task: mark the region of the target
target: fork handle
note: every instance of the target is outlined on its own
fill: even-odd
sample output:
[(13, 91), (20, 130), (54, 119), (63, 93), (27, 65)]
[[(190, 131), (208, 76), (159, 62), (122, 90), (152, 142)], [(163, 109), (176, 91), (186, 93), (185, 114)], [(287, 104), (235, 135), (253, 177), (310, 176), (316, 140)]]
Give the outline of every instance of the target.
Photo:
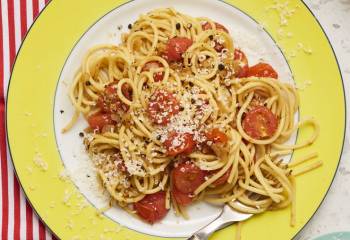
[(224, 221), (219, 215), (218, 218), (217, 218), (213, 221), (196, 232), (190, 237), (186, 240), (207, 240), (211, 234), (217, 230), (221, 229), (235, 222), (236, 221)]

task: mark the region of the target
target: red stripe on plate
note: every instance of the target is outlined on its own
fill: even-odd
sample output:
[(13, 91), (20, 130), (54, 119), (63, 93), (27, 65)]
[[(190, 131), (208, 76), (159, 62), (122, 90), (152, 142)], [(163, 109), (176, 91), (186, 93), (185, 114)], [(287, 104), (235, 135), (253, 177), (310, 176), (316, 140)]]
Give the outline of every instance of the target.
[(15, 32), (14, 13), (14, 9), (13, 0), (8, 0), (8, 14), (9, 40), (9, 44), (10, 62), (10, 69), (12, 69), (12, 68), (16, 53), (15, 40)]
[(21, 35), (22, 41), (27, 31), (27, 6), (26, 1), (20, 1), (20, 11), (21, 27)]
[(33, 19), (35, 19), (39, 13), (39, 0), (32, 0), (33, 12)]
[[(10, 68), (12, 69), (15, 58), (16, 53), (15, 32), (14, 8), (14, 4), (13, 0), (8, 0), (8, 14), (9, 34), (9, 38)], [(16, 177), (15, 175), (13, 178), (14, 179), (13, 183), (14, 193), (13, 192), (14, 198), (14, 229), (13, 236), (14, 240), (20, 240), (20, 187)]]
[(4, 62), (3, 41), (2, 8), (2, 4), (0, 4), (0, 145), (1, 163), (2, 193), (2, 218), (1, 235), (1, 239), (6, 240), (8, 239), (8, 216), (9, 212), (8, 205), (8, 179), (7, 158), (6, 140), (5, 133), (5, 118), (4, 120), (5, 113), (4, 90)]
[(20, 187), (17, 179), (15, 175), (13, 176), (14, 180), (14, 230), (13, 237), (14, 235), (14, 240), (20, 240), (20, 228), (21, 226), (20, 221), (21, 223), (20, 214)]
[(26, 200), (26, 234), (27, 240), (33, 240), (33, 211), (29, 203)]
[(46, 233), (44, 224), (39, 220), (39, 240), (46, 240)]

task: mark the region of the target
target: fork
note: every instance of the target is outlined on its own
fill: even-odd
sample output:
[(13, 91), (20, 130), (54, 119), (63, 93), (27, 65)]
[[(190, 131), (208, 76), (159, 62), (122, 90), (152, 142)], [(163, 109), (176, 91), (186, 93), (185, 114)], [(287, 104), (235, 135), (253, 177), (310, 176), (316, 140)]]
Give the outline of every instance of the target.
[[(229, 206), (225, 205), (219, 216), (207, 225), (203, 227), (192, 235), (192, 236), (187, 239), (188, 240), (207, 240), (211, 235), (213, 233), (217, 230), (224, 228), (234, 223), (238, 222), (243, 221), (251, 217), (254, 214), (243, 213), (236, 211)], [(244, 207), (243, 203), (235, 202), (235, 204), (240, 205)]]

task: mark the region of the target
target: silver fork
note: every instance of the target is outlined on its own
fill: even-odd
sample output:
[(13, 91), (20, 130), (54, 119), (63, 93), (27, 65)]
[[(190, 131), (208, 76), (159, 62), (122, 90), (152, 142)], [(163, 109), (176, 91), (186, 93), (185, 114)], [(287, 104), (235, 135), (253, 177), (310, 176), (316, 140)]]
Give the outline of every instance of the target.
[[(207, 225), (202, 228), (196, 232), (189, 238), (186, 240), (207, 240), (211, 234), (215, 232), (215, 231), (226, 227), (234, 223), (238, 222), (243, 221), (251, 217), (254, 214), (241, 213), (237, 211), (236, 211), (226, 204), (223, 209), (219, 216)], [(235, 204), (240, 205), (244, 207), (243, 203), (235, 202)]]

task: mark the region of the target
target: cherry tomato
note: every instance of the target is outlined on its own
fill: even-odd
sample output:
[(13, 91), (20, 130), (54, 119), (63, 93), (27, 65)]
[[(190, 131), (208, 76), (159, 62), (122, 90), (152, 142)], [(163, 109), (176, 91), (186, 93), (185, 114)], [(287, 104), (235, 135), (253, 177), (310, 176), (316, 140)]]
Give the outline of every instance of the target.
[[(225, 31), (223, 32), (229, 33), (229, 32), (224, 26), (219, 23), (216, 23), (215, 21), (216, 30), (221, 31)], [(212, 28), (209, 22), (207, 22), (202, 25), (202, 29), (205, 31), (211, 29), (212, 29)]]
[(193, 139), (193, 135), (189, 133), (178, 133), (174, 131), (173, 131), (168, 134), (167, 139), (166, 139), (163, 144), (167, 150), (167, 155), (170, 156), (175, 156), (179, 154), (184, 154), (184, 155), (192, 153), (196, 145), (195, 141)]
[(168, 61), (181, 61), (182, 59), (182, 54), (191, 46), (193, 42), (191, 39), (183, 37), (174, 37), (169, 40), (166, 47), (166, 52)]
[(159, 89), (154, 92), (150, 98), (147, 111), (150, 118), (154, 123), (161, 125), (165, 125), (169, 122), (171, 117), (179, 112), (180, 106), (179, 108), (179, 103), (176, 98), (172, 93), (162, 89)]
[(235, 49), (234, 54), (235, 75), (235, 77), (240, 78), (247, 77), (249, 69), (248, 64), (248, 60), (245, 54), (241, 50), (237, 49)]
[(183, 193), (177, 189), (177, 188), (173, 186), (171, 192), (172, 190), (172, 193), (173, 197), (178, 205), (185, 206), (190, 205), (188, 204), (192, 203), (193, 199), (190, 195), (191, 194)]
[[(142, 70), (145, 71), (149, 71), (153, 68), (161, 68), (162, 66), (162, 64), (156, 61), (149, 61), (151, 62), (147, 62), (144, 66)], [(158, 72), (154, 73), (153, 77), (156, 83), (157, 82), (162, 81), (164, 77), (164, 72)]]
[(134, 207), (137, 213), (141, 218), (150, 223), (153, 223), (162, 219), (165, 217), (168, 211), (165, 206), (166, 196), (165, 191), (161, 191), (156, 193), (146, 195), (143, 199), (138, 202), (134, 203)]
[(89, 125), (92, 129), (101, 130), (106, 125), (110, 125), (114, 123), (112, 119), (111, 118), (110, 114), (98, 113), (95, 114), (90, 116), (89, 115), (88, 120)]
[(243, 120), (242, 126), (245, 132), (250, 136), (255, 139), (260, 139), (269, 138), (269, 137), (273, 136), (277, 129), (278, 125), (278, 120), (276, 116), (271, 112), (271, 110), (264, 106), (259, 106), (248, 112)]
[(215, 42), (214, 48), (216, 52), (220, 52), (226, 47), (222, 44), (221, 44), (214, 40)]
[[(103, 111), (107, 113), (116, 113), (121, 110), (126, 112), (129, 108), (129, 106), (123, 103), (119, 98), (117, 93), (116, 84), (115, 82), (110, 84), (106, 87), (104, 91), (99, 97), (97, 101), (97, 103), (98, 107), (102, 109), (102, 111)], [(132, 96), (131, 98), (132, 92), (130, 86), (126, 84), (122, 84), (122, 92), (123, 94), (127, 99), (132, 100)]]
[(277, 73), (272, 67), (272, 66), (266, 63), (259, 63), (249, 68), (247, 76), (249, 77), (253, 76), (258, 77), (268, 77), (277, 79), (278, 78), (278, 74)]
[(132, 101), (132, 89), (129, 85), (124, 83), (121, 88), (121, 90), (124, 96), (130, 101)]
[(211, 141), (213, 143), (220, 143), (224, 144), (227, 143), (228, 139), (227, 135), (223, 132), (221, 131), (217, 128), (214, 128), (209, 131), (205, 133), (205, 135), (208, 141)]
[[(220, 52), (226, 47), (222, 44), (217, 42), (217, 41), (213, 41), (215, 42), (214, 49), (218, 52)], [(224, 26), (220, 24), (215, 22), (216, 30), (221, 31), (228, 33), (230, 32), (224, 27)], [(209, 22), (207, 22), (202, 25), (202, 29), (205, 31), (206, 30), (212, 29), (212, 28)]]
[(181, 192), (187, 194), (192, 194), (205, 180), (206, 172), (202, 170), (194, 164), (189, 162), (184, 162), (186, 163), (181, 163), (176, 166), (172, 171), (172, 177), (174, 185), (175, 189), (176, 188)]
[[(232, 168), (231, 166), (222, 176), (212, 183), (212, 185), (216, 187), (216, 186), (220, 186), (226, 183), (230, 175)], [(218, 173), (216, 172), (220, 171), (220, 168), (219, 170), (212, 171), (213, 174)]]

